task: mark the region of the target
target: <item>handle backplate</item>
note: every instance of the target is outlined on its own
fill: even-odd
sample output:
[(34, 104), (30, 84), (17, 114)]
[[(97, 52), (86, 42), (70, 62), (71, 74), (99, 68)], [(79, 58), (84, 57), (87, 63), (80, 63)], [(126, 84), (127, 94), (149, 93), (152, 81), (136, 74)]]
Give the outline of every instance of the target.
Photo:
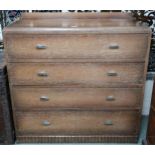
[(52, 124), (47, 120), (43, 120), (42, 123), (43, 126), (48, 126)]
[(37, 44), (36, 47), (36, 49), (46, 49), (48, 47), (46, 45), (42, 44)]
[(114, 101), (115, 99), (115, 97), (111, 95), (109, 96), (107, 96), (106, 99), (108, 101)]
[(111, 126), (109, 125), (113, 125), (113, 124), (112, 120), (106, 120), (104, 123), (104, 125)]
[(109, 45), (109, 49), (119, 49), (119, 45), (115, 43), (113, 43)]
[(48, 101), (49, 99), (49, 97), (47, 96), (41, 96), (40, 99), (42, 101)]
[(48, 73), (45, 71), (40, 71), (36, 74), (39, 75), (37, 76), (44, 77), (48, 76)]
[(117, 72), (116, 72), (112, 70), (110, 71), (108, 71), (107, 74), (109, 76), (117, 76)]

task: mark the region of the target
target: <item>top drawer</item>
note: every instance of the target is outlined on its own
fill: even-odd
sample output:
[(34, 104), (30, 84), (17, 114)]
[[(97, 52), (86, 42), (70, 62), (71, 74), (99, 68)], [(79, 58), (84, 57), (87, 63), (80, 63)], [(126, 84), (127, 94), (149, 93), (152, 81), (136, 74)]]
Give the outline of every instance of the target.
[(23, 61), (30, 59), (41, 59), (39, 60), (48, 59), (57, 59), (61, 58), (65, 59), (66, 58), (70, 59), (74, 58), (79, 59), (89, 58), (104, 59), (112, 61), (131, 60), (131, 61), (137, 59), (141, 61), (144, 61), (148, 45), (148, 34), (87, 34), (79, 35), (81, 34), (72, 35), (74, 34), (46, 35), (41, 35), (37, 34), (33, 35), (29, 34), (24, 35), (16, 34), (17, 35), (6, 36), (6, 51), (8, 52), (9, 60), (17, 59), (23, 59)]

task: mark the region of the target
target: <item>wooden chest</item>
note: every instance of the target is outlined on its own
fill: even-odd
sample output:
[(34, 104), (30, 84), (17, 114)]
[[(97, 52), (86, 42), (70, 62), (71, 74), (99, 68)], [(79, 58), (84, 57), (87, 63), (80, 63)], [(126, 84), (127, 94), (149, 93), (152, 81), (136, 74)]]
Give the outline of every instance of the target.
[(148, 60), (151, 32), (149, 28), (143, 26), (137, 25), (135, 20), (130, 15), (121, 13), (42, 13), (31, 13), (22, 15), (21, 20), (10, 26), (4, 30), (5, 48), (12, 100), (17, 142), (22, 143), (68, 143), (66, 142), (81, 143), (105, 142), (136, 143), (138, 138), (144, 86)]
[(4, 60), (4, 55), (1, 51), (0, 54), (0, 144), (13, 144), (14, 142), (14, 129), (13, 125), (12, 112), (10, 100), (9, 88), (8, 83), (6, 67), (6, 64)]

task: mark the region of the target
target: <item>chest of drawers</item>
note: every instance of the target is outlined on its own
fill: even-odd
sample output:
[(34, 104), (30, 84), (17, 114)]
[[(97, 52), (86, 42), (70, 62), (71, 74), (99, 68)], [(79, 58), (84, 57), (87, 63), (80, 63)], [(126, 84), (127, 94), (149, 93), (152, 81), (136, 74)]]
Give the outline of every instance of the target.
[(150, 29), (136, 24), (135, 20), (129, 14), (112, 13), (108, 14), (96, 13), (65, 13), (39, 14), (23, 14), (22, 19), (4, 30), (5, 48), (12, 100), (17, 142), (44, 143), (51, 143), (84, 142), (88, 143), (99, 142), (124, 142), (132, 143), (137, 142), (139, 131), (140, 120), (143, 97), (143, 92), (148, 59), (151, 33)]

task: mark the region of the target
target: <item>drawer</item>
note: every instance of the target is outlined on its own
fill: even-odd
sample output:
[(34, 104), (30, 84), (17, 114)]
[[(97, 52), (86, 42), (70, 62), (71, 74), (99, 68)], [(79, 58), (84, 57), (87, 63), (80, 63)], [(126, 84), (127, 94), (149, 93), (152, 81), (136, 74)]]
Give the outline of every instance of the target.
[(96, 58), (110, 60), (133, 60), (137, 59), (143, 61), (145, 60), (146, 53), (148, 46), (147, 41), (148, 43), (148, 34), (110, 34), (96, 35), (98, 34), (90, 35), (53, 35), (38, 35), (40, 34), (32, 35), (24, 35), (17, 34), (19, 35), (13, 35), (13, 37), (8, 35), (6, 45), (6, 50), (8, 53), (10, 60), (11, 58), (18, 59), (22, 59), (26, 62), (26, 59), (39, 59), (68, 58), (77, 58), (81, 59), (88, 58)]
[[(34, 87), (25, 87), (17, 86), (12, 88), (12, 94), (14, 102), (15, 108), (18, 109), (28, 110), (31, 109), (39, 109), (60, 108), (84, 108), (91, 109), (91, 108), (95, 109), (116, 108), (135, 108), (140, 106), (142, 93), (142, 88), (56, 88)], [(126, 99), (129, 98), (129, 100)]]
[(85, 86), (92, 87), (94, 86), (101, 87), (106, 85), (111, 86), (119, 84), (121, 85), (129, 83), (136, 84), (142, 84), (144, 79), (143, 75), (144, 69), (144, 63), (28, 63), (30, 64), (24, 63), (13, 63), (9, 64), (9, 70), (10, 80), (13, 84), (28, 85), (45, 85), (62, 86), (60, 87), (67, 86), (79, 86), (83, 87)]
[(48, 111), (44, 112), (35, 112), (31, 113), (23, 112), (17, 112), (15, 113), (16, 117), (16, 130), (18, 135), (23, 134), (33, 134), (33, 135), (37, 134), (42, 135), (40, 134), (47, 135), (80, 135), (82, 134), (87, 135), (94, 134), (98, 135), (107, 134), (116, 135), (114, 134), (125, 135), (135, 135), (138, 133), (139, 119), (140, 113), (136, 111), (114, 111), (110, 112), (94, 111), (54, 111), (46, 112)]

